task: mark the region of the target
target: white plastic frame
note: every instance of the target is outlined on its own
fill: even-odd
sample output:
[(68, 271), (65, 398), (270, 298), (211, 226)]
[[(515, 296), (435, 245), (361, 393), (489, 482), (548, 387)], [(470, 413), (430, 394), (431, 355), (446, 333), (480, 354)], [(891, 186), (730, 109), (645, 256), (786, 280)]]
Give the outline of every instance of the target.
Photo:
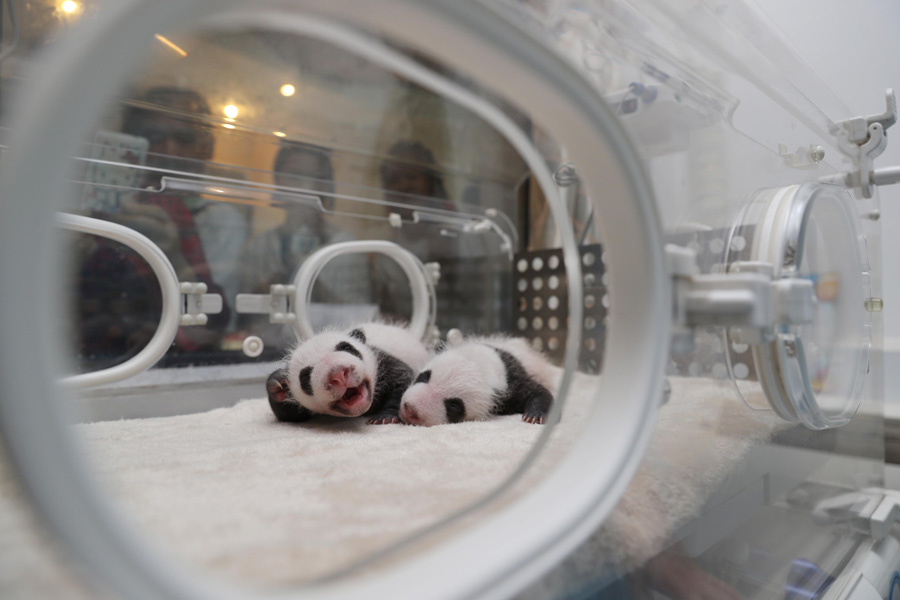
[(63, 385), (74, 388), (82, 388), (111, 383), (123, 380), (149, 369), (165, 355), (177, 334), (181, 315), (181, 296), (180, 285), (174, 268), (164, 253), (152, 240), (132, 229), (115, 223), (88, 217), (58, 212), (56, 219), (61, 226), (72, 231), (100, 236), (120, 243), (134, 250), (147, 262), (159, 282), (162, 296), (162, 307), (159, 325), (148, 343), (141, 351), (125, 362), (103, 370), (75, 375), (62, 379)]
[(315, 281), (328, 262), (340, 256), (351, 254), (378, 253), (387, 256), (397, 262), (409, 280), (412, 296), (412, 314), (408, 329), (425, 342), (429, 343), (436, 316), (436, 297), (434, 287), (421, 261), (411, 252), (392, 242), (377, 240), (362, 240), (337, 243), (321, 248), (306, 258), (299, 269), (293, 281), (296, 290), (294, 300), (294, 304), (296, 316), (295, 329), (301, 339), (308, 339), (315, 334), (308, 318), (308, 308)]
[[(626, 133), (589, 84), (563, 60), (482, 4), (447, 0), (362, 2), (324, 1), (303, 3), (309, 10), (359, 23), (429, 53), (517, 103), (566, 146), (573, 160), (586, 166), (584, 180), (590, 189), (604, 191), (593, 198), (608, 256), (609, 292), (614, 311), (608, 330), (609, 351), (596, 405), (571, 451), (529, 494), (493, 513), (492, 518), (400, 564), (370, 576), (282, 593), (282, 597), (354, 598), (358, 597), (433, 598), (503, 597), (521, 589), (573, 549), (614, 508), (644, 453), (662, 392), (667, 345), (658, 342), (669, 337), (671, 295), (665, 269), (658, 219), (646, 175)], [(111, 589), (131, 598), (246, 598), (246, 591), (204, 579), (154, 551), (146, 538), (135, 535), (120, 512), (93, 484), (91, 470), (66, 423), (66, 393), (34, 393), (34, 381), (52, 381), (61, 361), (52, 331), (42, 325), (47, 315), (56, 314), (52, 289), (58, 266), (53, 260), (52, 199), (63, 197), (66, 188), (61, 178), (85, 128), (99, 119), (104, 102), (135, 62), (155, 32), (192, 22), (236, 3), (225, 0), (192, 0), (179, 2), (111, 3), (45, 58), (42, 75), (30, 77), (11, 116), (17, 128), (0, 182), (0, 288), (3, 297), (0, 328), (4, 333), (0, 354), (0, 433), (21, 482), (60, 540)], [(26, 263), (17, 256), (25, 249), (48, 253), (45, 260)]]

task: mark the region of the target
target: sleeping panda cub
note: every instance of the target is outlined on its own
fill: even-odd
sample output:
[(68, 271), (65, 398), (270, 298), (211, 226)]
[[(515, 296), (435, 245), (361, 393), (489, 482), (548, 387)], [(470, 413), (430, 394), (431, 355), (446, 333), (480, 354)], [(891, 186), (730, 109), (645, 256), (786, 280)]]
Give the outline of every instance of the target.
[(403, 396), (400, 407), (400, 417), (403, 423), (426, 426), (470, 420), (482, 420), (494, 415), (523, 414), (523, 420), (530, 423), (543, 424), (554, 398), (549, 390), (553, 385), (551, 364), (524, 340), (516, 338), (491, 337), (487, 338), (474, 338), (448, 348), (428, 362)]
[(423, 344), (405, 328), (381, 323), (370, 323), (346, 331), (325, 331), (305, 341), (289, 354), (286, 367), (277, 370), (270, 375), (266, 385), (270, 406), (279, 421), (304, 422), (316, 414), (322, 414), (343, 417), (367, 416), (370, 424), (399, 423), (398, 411), (402, 395), (412, 381), (414, 376), (428, 361), (430, 354)]

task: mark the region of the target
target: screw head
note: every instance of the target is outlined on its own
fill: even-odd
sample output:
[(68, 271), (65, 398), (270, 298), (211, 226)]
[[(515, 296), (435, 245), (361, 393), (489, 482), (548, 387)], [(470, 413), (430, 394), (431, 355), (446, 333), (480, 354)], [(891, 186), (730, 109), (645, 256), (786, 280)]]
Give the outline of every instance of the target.
[(579, 177), (575, 167), (572, 163), (567, 162), (560, 165), (553, 174), (553, 178), (557, 184), (562, 187), (568, 187), (577, 184), (579, 180)]
[(818, 163), (824, 160), (825, 154), (825, 150), (822, 146), (816, 145), (810, 147), (810, 157), (813, 162)]
[(262, 339), (256, 336), (249, 336), (242, 342), (242, 349), (246, 356), (251, 357), (257, 357), (262, 353), (264, 346)]

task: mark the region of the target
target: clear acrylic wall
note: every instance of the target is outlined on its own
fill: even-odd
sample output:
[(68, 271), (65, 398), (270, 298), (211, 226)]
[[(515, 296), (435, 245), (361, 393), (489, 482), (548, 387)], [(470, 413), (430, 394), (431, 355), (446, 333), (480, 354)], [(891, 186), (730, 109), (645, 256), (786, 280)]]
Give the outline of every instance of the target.
[[(880, 335), (879, 315), (865, 310), (880, 293), (877, 203), (814, 182), (848, 168), (836, 140), (840, 120), (851, 117), (750, 5), (697, 2), (496, 2), (489, 5), (559, 55), (596, 89), (596, 102), (609, 105), (629, 133), (652, 184), (664, 242), (691, 250), (699, 275), (725, 274), (768, 262), (771, 277), (809, 281), (817, 301), (811, 320), (780, 326), (781, 346), (725, 326), (705, 325), (658, 333), (660, 345), (672, 344), (665, 398), (646, 457), (610, 518), (561, 564), (522, 593), (527, 597), (559, 597), (595, 591), (617, 597), (651, 588), (677, 598), (684, 587), (707, 588), (711, 596), (759, 598), (820, 591), (866, 539), (841, 513), (820, 518), (823, 501), (881, 483), (884, 474), (879, 361), (867, 346)], [(257, 379), (298, 340), (292, 326), (241, 308), (238, 294), (272, 294), (272, 285), (291, 285), (298, 268), (314, 251), (338, 242), (374, 239), (395, 242), (440, 270), (436, 285), (436, 332), (520, 334), (560, 366), (570, 326), (580, 330), (578, 390), (590, 390), (603, 368), (608, 320), (615, 319), (604, 262), (604, 233), (619, 225), (595, 209), (607, 189), (588, 189), (582, 175), (596, 166), (575, 161), (549, 130), (546, 116), (523, 110), (516, 98), (484, 87), (430, 55), (427, 47), (410, 48), (395, 39), (382, 40), (389, 48), (484, 100), (520, 127), (546, 163), (570, 219), (555, 221), (533, 170), (492, 123), (407, 77), (317, 37), (259, 27), (208, 27), (160, 32), (72, 161), (67, 211), (127, 226), (147, 236), (162, 249), (181, 281), (199, 282), (223, 298), (223, 308), (202, 325), (182, 326), (153, 372), (86, 395), (128, 404), (128, 394), (146, 385), (176, 388), (184, 366), (213, 368), (222, 381), (206, 382), (230, 406), (228, 365), (249, 362)], [(65, 328), (74, 373), (88, 373), (123, 362), (146, 346), (161, 315), (161, 291), (146, 263), (122, 245), (90, 235), (72, 233), (64, 245), (70, 303)], [(385, 256), (362, 254), (338, 258), (325, 269), (311, 292), (310, 320), (315, 327), (378, 318), (409, 320), (412, 299), (403, 273)], [(394, 531), (371, 545), (273, 577), (192, 555), (183, 538), (153, 531), (194, 566), (256, 585), (304, 583), (353, 564), (471, 504), (472, 498), (460, 495), (418, 523), (398, 522)], [(581, 429), (578, 419), (593, 397), (572, 397), (558, 434), (541, 455), (545, 468), (565, 454)], [(21, 12), (33, 44), (3, 66), (3, 91), (15, 89), (43, 32), (51, 32), (30, 5)], [(569, 283), (559, 229), (566, 229), (580, 247), (582, 323), (569, 322)], [(147, 496), (129, 496), (120, 472), (109, 483), (127, 507), (147, 511)], [(532, 446), (530, 438), (509, 450), (507, 475)], [(243, 350), (247, 336), (258, 336), (265, 346), (257, 357)], [(321, 539), (287, 540), (287, 545), (330, 544), (327, 533)], [(634, 364), (635, 378), (662, 377)], [(505, 479), (497, 474), (481, 491), (486, 495)], [(79, 431), (96, 442), (96, 430)], [(86, 15), (103, 6), (85, 4)]]
[[(702, 327), (676, 339), (668, 370), (673, 399), (663, 408), (647, 460), (611, 520), (544, 582), (546, 589), (606, 588), (609, 597), (619, 597), (624, 588), (654, 589), (673, 597), (703, 589), (713, 597), (819, 597), (867, 536), (847, 523), (847, 510), (822, 518), (823, 500), (882, 483), (884, 453), (880, 357), (868, 348), (880, 341), (879, 307), (881, 259), (877, 193), (871, 200), (817, 183), (829, 175), (853, 169), (851, 161), (840, 151), (841, 121), (852, 116), (804, 64), (758, 9), (748, 3), (662, 2), (603, 2), (508, 3), (504, 6), (550, 43), (592, 82), (634, 136), (653, 182), (667, 242), (695, 250), (700, 273), (717, 274), (756, 270), (758, 261), (772, 264), (776, 280), (796, 277), (811, 282), (816, 300), (811, 320), (802, 325), (780, 325), (778, 335), (790, 340), (780, 358), (774, 346), (754, 344), (740, 328)], [(589, 560), (599, 546), (612, 554), (607, 577), (598, 578)], [(609, 548), (623, 536), (635, 542), (623, 550)], [(740, 467), (727, 473), (721, 467), (738, 455)], [(812, 410), (802, 399), (815, 398)]]

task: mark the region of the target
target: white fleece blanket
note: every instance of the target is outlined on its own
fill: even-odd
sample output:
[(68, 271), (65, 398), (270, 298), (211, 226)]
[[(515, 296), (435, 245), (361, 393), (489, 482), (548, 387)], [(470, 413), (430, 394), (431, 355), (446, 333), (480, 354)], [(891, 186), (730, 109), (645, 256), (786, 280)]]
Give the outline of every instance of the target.
[[(368, 426), (358, 420), (323, 419), (299, 425), (275, 422), (265, 400), (259, 399), (204, 413), (172, 417), (102, 422), (77, 426), (111, 491), (137, 523), (181, 560), (229, 579), (260, 585), (296, 583), (313, 579), (436, 521), (494, 488), (516, 465), (538, 435), (541, 427), (522, 423), (517, 415), (487, 421), (423, 428), (398, 425)], [(696, 514), (734, 466), (755, 445), (766, 441), (780, 425), (769, 414), (750, 412), (722, 382), (673, 378), (671, 399), (661, 410), (649, 452), (622, 501), (601, 529), (565, 564), (573, 573), (596, 572), (599, 565), (634, 568), (660, 551), (675, 530)], [(54, 597), (33, 589), (36, 578), (72, 585), (65, 575), (47, 578), (53, 561), (36, 549), (42, 546), (32, 533), (9, 474), (0, 471), (0, 566), (0, 597)], [(546, 461), (562, 454), (593, 394), (595, 379), (579, 375), (573, 390), (573, 399), (555, 433)], [(556, 588), (552, 575), (544, 584)]]

